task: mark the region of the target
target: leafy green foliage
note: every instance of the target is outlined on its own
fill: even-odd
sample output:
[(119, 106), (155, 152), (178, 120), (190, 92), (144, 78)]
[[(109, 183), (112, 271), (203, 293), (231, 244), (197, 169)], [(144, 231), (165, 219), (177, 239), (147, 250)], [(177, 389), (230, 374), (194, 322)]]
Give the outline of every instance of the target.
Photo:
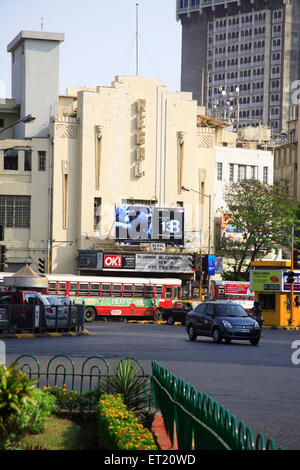
[(13, 363), (10, 367), (6, 367), (6, 365), (1, 363), (0, 366), (0, 435), (8, 433), (7, 429), (12, 419), (17, 415), (21, 414), (22, 406), (30, 403), (35, 404), (35, 401), (33, 397), (33, 391), (35, 387), (32, 381), (27, 378), (26, 374), (17, 368), (17, 363)]
[(109, 394), (121, 394), (123, 398), (125, 405), (130, 409), (137, 412), (144, 408), (147, 403), (147, 378), (140, 375), (138, 366), (129, 359), (120, 361), (117, 366), (113, 375), (108, 376), (104, 384), (104, 390)]
[(247, 278), (251, 265), (251, 261), (264, 257), (273, 250), (278, 251), (279, 246), (288, 246), (292, 225), (297, 222), (296, 205), (294, 201), (282, 188), (261, 183), (257, 180), (244, 180), (237, 183), (233, 183), (226, 188), (224, 198), (228, 208), (226, 216), (228, 222), (235, 227), (236, 231), (242, 233), (242, 237), (239, 241), (233, 240), (220, 241), (219, 249), (232, 260), (230, 264), (230, 269), (226, 276), (232, 276), (237, 279)]

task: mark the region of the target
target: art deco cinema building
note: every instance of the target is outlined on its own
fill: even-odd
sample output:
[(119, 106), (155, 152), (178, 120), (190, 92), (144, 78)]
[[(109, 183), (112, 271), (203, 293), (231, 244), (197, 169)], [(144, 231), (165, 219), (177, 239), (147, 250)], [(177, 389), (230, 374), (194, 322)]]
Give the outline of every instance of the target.
[(286, 130), (293, 94), (295, 95), (296, 80), (300, 80), (299, 62), (300, 44), (300, 2), (296, 0), (177, 0), (177, 19), (181, 21), (182, 29), (182, 50), (181, 87), (182, 91), (192, 91), (199, 104), (205, 104), (209, 113), (225, 117), (233, 116), (238, 127), (262, 123), (269, 126), (275, 134)]

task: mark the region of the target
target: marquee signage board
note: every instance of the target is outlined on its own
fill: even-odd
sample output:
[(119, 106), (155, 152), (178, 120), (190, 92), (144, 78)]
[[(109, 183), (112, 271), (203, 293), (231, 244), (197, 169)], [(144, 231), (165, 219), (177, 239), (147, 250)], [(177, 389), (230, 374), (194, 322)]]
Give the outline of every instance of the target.
[(115, 238), (117, 243), (135, 244), (150, 243), (162, 243), (180, 246), (184, 246), (184, 208), (162, 208), (150, 206), (122, 205), (116, 206), (115, 229)]
[(188, 255), (158, 254), (136, 254), (136, 271), (146, 271), (170, 273), (172, 272), (177, 273), (190, 273), (192, 272)]

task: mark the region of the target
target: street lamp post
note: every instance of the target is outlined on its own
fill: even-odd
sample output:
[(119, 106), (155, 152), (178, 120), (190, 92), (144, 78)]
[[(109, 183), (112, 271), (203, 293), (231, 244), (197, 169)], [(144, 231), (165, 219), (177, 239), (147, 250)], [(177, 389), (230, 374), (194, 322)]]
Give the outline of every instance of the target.
[(37, 117), (33, 114), (29, 114), (24, 117), (25, 118), (19, 119), (20, 120), (14, 122), (8, 126), (0, 130), (0, 134), (1, 134), (10, 128), (13, 127), (22, 122), (26, 124), (27, 123), (29, 123), (35, 120), (36, 118)]
[[(211, 253), (211, 214), (212, 210), (211, 205), (211, 196), (210, 194), (208, 195), (204, 193), (198, 191), (194, 189), (186, 187), (187, 186), (181, 186), (181, 189), (184, 191), (191, 191), (203, 196), (207, 197), (209, 202), (209, 226), (208, 245), (208, 255), (212, 254)], [(210, 277), (208, 273), (208, 297), (210, 297)], [(200, 254), (201, 252), (201, 246), (200, 248)]]

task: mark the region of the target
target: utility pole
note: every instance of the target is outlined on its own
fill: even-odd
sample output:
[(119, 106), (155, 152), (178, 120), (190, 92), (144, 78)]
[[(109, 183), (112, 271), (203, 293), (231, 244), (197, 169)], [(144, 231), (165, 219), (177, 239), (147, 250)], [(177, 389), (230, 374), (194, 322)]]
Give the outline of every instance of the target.
[(136, 7), (136, 76), (140, 75), (139, 74), (139, 37), (139, 24), (138, 9), (139, 5), (137, 2)]

